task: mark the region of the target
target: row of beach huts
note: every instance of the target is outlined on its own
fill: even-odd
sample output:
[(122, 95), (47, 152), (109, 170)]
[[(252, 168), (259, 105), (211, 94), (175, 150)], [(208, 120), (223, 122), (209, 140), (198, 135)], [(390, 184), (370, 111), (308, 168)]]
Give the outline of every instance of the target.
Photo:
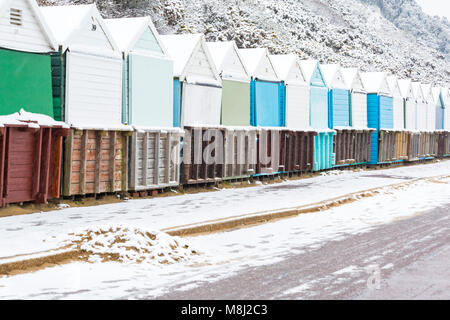
[[(373, 165), (407, 162), (450, 156), (450, 89), (398, 78), (383, 72), (362, 73), (356, 68), (343, 68), (336, 64), (322, 64), (315, 60), (301, 60), (295, 55), (270, 55), (266, 48), (238, 49), (234, 42), (207, 42), (202, 34), (176, 35), (159, 35), (150, 18), (103, 19), (95, 5), (39, 7), (34, 0), (0, 0), (0, 206), (33, 201), (44, 203), (49, 199), (70, 196), (123, 192), (142, 193), (182, 185), (193, 185), (260, 176), (320, 171), (344, 166)], [(204, 152), (212, 143), (224, 153), (223, 161), (194, 161), (196, 154)], [(261, 156), (261, 150), (267, 151), (268, 161)]]

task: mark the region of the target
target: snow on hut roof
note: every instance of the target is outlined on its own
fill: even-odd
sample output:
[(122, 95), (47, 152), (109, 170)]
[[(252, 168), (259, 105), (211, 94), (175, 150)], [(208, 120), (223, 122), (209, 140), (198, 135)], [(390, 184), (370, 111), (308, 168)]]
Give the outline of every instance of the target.
[(398, 82), (401, 94), (405, 99), (411, 97), (413, 97), (412, 92), (411, 83), (411, 79), (399, 79)]
[(391, 91), (393, 95), (398, 95), (402, 98), (402, 94), (398, 83), (398, 79), (397, 77), (393, 75), (389, 75), (387, 78), (387, 81)]
[(131, 51), (139, 39), (149, 26), (154, 35), (165, 56), (168, 54), (150, 17), (136, 17), (134, 18), (104, 19), (104, 20), (112, 35), (116, 41), (121, 51), (127, 53)]
[(341, 72), (342, 72), (347, 89), (350, 90), (353, 88), (354, 80), (355, 82), (355, 77), (357, 76), (358, 70), (357, 68), (341, 68)]
[[(58, 50), (58, 45), (54, 34), (50, 28), (43, 15), (40, 9), (35, 0), (25, 0), (33, 14), (36, 18), (38, 23), (46, 37), (49, 45), (54, 51)], [(10, 9), (6, 7), (12, 0), (0, 0), (0, 16), (7, 12), (9, 20)], [(17, 50), (21, 50), (22, 48), (13, 46), (9, 49)], [(40, 50), (35, 52), (41, 52)], [(24, 22), (28, 23), (29, 21)]]
[(226, 56), (233, 47), (234, 42), (230, 41), (225, 41), (227, 42), (207, 42), (207, 45), (215, 64), (219, 71), (220, 73), (222, 66), (223, 68), (224, 61)]
[(78, 5), (52, 6), (40, 7), (42, 13), (45, 19), (53, 33), (59, 45), (63, 46), (63, 50), (67, 49), (70, 45), (70, 41), (73, 34), (80, 30), (84, 21), (88, 16), (92, 16), (96, 18), (101, 28), (106, 35), (113, 51), (119, 51), (119, 48), (114, 40), (111, 36), (95, 4), (88, 4), (86, 5)]
[(437, 87), (433, 87), (432, 90), (433, 98), (435, 102), (438, 102), (440, 100), (442, 102), (441, 88)]
[(183, 74), (185, 69), (194, 50), (197, 46), (201, 40), (203, 36), (202, 34), (182, 34), (178, 35), (162, 35), (161, 39), (164, 45), (168, 51), (170, 55), (174, 60), (174, 75), (179, 77)]
[[(174, 61), (174, 76), (179, 78), (182, 82), (188, 76), (194, 81), (211, 81), (211, 84), (220, 85), (221, 80), (211, 55), (206, 45), (204, 34), (177, 34), (175, 35), (164, 35), (160, 36), (161, 40), (168, 52), (170, 56)], [(199, 49), (203, 50), (212, 72), (214, 80), (205, 79), (201, 76), (192, 76), (187, 75), (188, 65), (196, 51), (196, 49)]]
[(423, 100), (425, 98), (422, 90), (421, 83), (419, 82), (411, 82), (412, 91), (415, 98), (416, 99), (421, 99)]
[(430, 84), (421, 84), (421, 88), (424, 95), (424, 98), (427, 100), (434, 99), (432, 91), (432, 85)]
[[(226, 57), (234, 52), (238, 58), (242, 67), (243, 71), (237, 78), (239, 80), (244, 80), (249, 81), (250, 76), (239, 51), (234, 41), (225, 41), (221, 42), (206, 42), (206, 44), (216, 67), (219, 73), (222, 73), (223, 77), (224, 73), (230, 73), (231, 70), (225, 70), (226, 66)], [(232, 75), (231, 78), (235, 78)]]
[[(250, 76), (262, 79), (263, 80), (276, 81), (280, 80), (275, 70), (271, 60), (269, 56), (268, 48), (248, 48), (246, 49), (239, 49), (239, 52)], [(263, 63), (267, 63), (264, 66)]]
[(366, 73), (361, 73), (361, 77), (365, 88), (368, 93), (386, 94), (390, 95), (391, 94), (388, 83), (387, 82), (387, 76), (385, 72), (364, 72)]
[(450, 89), (448, 88), (442, 87), (440, 88), (441, 92), (442, 98), (446, 107), (450, 104)]
[(266, 49), (262, 48), (250, 48), (248, 49), (239, 49), (239, 51), (248, 71), (253, 75), (256, 71), (259, 64), (261, 60), (266, 53)]
[(65, 123), (60, 121), (56, 121), (49, 116), (41, 114), (27, 112), (22, 108), (20, 111), (13, 114), (4, 116), (0, 116), (0, 127), (4, 127), (6, 125), (19, 125), (23, 126), (26, 125), (32, 128), (38, 128), (42, 126), (47, 127), (52, 127), (69, 128), (69, 125)]
[(299, 63), (302, 70), (304, 76), (307, 82), (310, 82), (314, 74), (314, 72), (318, 66), (319, 64), (319, 70), (320, 68), (319, 61), (317, 60), (300, 60), (300, 62)]
[(327, 86), (327, 87), (332, 88), (344, 88), (346, 87), (345, 80), (344, 80), (341, 72), (341, 68), (339, 64), (322, 64), (321, 67), (322, 73)]
[[(300, 82), (304, 82), (306, 81), (302, 71), (298, 63), (298, 59), (297, 55), (293, 54), (287, 54), (283, 55), (269, 55), (275, 70), (279, 78), (285, 82), (291, 80), (296, 80)], [(291, 74), (296, 71), (302, 77), (298, 79), (290, 78)]]

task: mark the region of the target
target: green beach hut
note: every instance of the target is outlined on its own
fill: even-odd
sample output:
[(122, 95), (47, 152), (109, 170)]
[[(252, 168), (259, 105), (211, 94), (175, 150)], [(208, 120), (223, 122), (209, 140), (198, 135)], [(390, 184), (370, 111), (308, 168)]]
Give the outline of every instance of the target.
[(53, 117), (52, 96), (51, 57), (50, 53), (57, 50), (57, 45), (51, 32), (43, 19), (35, 0), (0, 0), (0, 115), (8, 115), (19, 111), (23, 109), (29, 112), (45, 114)]
[(233, 126), (250, 126), (250, 77), (243, 62), (238, 49), (234, 41), (228, 41), (226, 42), (207, 42), (208, 49), (219, 73), (222, 79), (222, 89), (221, 124)]

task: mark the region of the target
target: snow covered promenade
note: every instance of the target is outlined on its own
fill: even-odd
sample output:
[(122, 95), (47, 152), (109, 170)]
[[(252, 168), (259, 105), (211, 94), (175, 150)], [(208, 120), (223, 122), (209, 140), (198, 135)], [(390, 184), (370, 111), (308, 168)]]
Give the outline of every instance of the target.
[(122, 203), (83, 208), (71, 208), (55, 211), (22, 216), (7, 217), (0, 220), (0, 258), (59, 248), (59, 237), (76, 230), (105, 225), (126, 225), (149, 230), (158, 230), (217, 219), (269, 210), (274, 210), (309, 204), (341, 196), (350, 193), (407, 181), (418, 178), (450, 174), (450, 161), (443, 161), (438, 163), (382, 170), (353, 172), (349, 171), (333, 171), (314, 178), (283, 182), (279, 184), (265, 185), (243, 189), (228, 189), (210, 193), (204, 193), (165, 198), (126, 201)]
[[(101, 233), (85, 244), (101, 254), (92, 260), (52, 266), (27, 273), (0, 278), (0, 298), (92, 299), (193, 298), (276, 298), (353, 297), (363, 293), (367, 279), (366, 267), (376, 264), (381, 268), (382, 278), (387, 279), (432, 252), (431, 248), (446, 250), (448, 241), (450, 194), (450, 178), (425, 178), (450, 175), (450, 160), (438, 163), (384, 170), (353, 172), (332, 172), (314, 178), (255, 187), (159, 199), (135, 200), (124, 203), (87, 208), (73, 208), (52, 212), (0, 219), (0, 252), (3, 257), (55, 248), (74, 230), (106, 230), (122, 225), (130, 226), (128, 234), (125, 230)], [(157, 229), (284, 207), (300, 206), (361, 190), (403, 183), (404, 187), (387, 187), (373, 196), (317, 213), (313, 213), (245, 229), (186, 238), (178, 240), (158, 234)], [(110, 249), (116, 250), (122, 244), (139, 248), (138, 257), (147, 252), (158, 255), (157, 259), (140, 262), (139, 259), (102, 261), (99, 257)], [(175, 248), (171, 254), (177, 263), (161, 263), (157, 252), (169, 253), (168, 247)], [(190, 250), (195, 250), (195, 256), (190, 256)]]

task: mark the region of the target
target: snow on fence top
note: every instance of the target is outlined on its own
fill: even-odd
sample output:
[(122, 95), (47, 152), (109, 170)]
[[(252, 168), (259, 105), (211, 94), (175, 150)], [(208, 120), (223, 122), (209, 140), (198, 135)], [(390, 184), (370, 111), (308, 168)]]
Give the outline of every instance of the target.
[(27, 112), (22, 109), (20, 111), (13, 114), (4, 116), (0, 116), (0, 127), (19, 125), (22, 126), (27, 126), (31, 128), (49, 127), (68, 128), (70, 126), (63, 122), (56, 121), (49, 116), (41, 114)]

